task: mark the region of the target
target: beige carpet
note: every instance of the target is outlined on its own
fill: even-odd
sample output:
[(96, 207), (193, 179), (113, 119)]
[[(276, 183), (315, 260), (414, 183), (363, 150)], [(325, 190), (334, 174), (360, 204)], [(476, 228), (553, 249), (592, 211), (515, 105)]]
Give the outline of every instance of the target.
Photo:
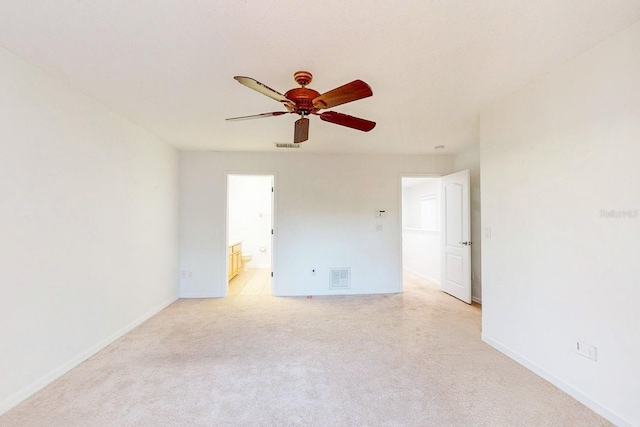
[(610, 424), (573, 399), (480, 341), (480, 307), (461, 303), (413, 276), (406, 276), (404, 294), (365, 296), (296, 298), (239, 295), (221, 299), (179, 301), (0, 418), (0, 426), (380, 426), (598, 426)]

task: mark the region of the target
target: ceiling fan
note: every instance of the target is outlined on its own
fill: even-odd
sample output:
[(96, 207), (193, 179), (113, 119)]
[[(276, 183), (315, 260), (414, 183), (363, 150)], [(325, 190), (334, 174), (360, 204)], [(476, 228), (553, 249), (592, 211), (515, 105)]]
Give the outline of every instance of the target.
[(301, 117), (295, 122), (294, 133), (294, 143), (300, 143), (308, 140), (309, 126), (308, 115), (318, 115), (321, 120), (366, 132), (371, 131), (377, 123), (371, 121), (332, 111), (320, 112), (318, 110), (330, 108), (367, 97), (372, 96), (372, 90), (368, 84), (360, 80), (356, 80), (322, 94), (306, 87), (312, 81), (312, 73), (305, 71), (299, 71), (294, 74), (294, 79), (302, 87), (290, 89), (284, 95), (259, 82), (252, 78), (240, 76), (234, 76), (235, 80), (244, 85), (282, 103), (288, 111), (279, 111), (225, 119), (229, 121), (235, 121), (292, 114), (297, 114)]

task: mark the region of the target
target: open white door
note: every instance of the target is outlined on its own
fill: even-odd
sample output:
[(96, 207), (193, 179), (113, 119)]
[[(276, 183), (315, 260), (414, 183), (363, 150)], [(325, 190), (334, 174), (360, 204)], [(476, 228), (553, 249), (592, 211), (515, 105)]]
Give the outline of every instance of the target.
[(468, 169), (441, 177), (441, 239), (442, 249), (441, 260), (442, 264), (441, 273), (441, 287), (443, 291), (469, 304), (471, 303), (471, 273), (470, 208), (470, 174)]

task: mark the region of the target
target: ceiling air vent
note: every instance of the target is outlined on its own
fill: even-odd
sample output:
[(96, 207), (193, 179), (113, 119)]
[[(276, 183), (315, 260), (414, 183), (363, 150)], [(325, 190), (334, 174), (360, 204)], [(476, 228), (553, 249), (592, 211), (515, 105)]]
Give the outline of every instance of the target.
[(330, 268), (330, 290), (339, 290), (350, 289), (350, 268)]
[(275, 143), (276, 147), (281, 148), (300, 148), (300, 144), (292, 143)]

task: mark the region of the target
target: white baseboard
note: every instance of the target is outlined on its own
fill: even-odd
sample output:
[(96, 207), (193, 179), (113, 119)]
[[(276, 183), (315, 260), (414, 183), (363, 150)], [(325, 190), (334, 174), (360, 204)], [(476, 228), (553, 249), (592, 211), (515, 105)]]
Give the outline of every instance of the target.
[(204, 293), (181, 293), (179, 297), (182, 299), (191, 299), (212, 298), (222, 298), (225, 296), (223, 295)]
[(489, 345), (509, 357), (569, 395), (614, 424), (619, 427), (633, 427), (633, 424), (623, 419), (601, 405), (591, 399), (553, 374), (507, 347), (492, 339), (482, 333), (482, 340)]
[(0, 403), (0, 416), (40, 390), (103, 349), (168, 306), (177, 300), (179, 296), (172, 296), (170, 299), (160, 304), (147, 312), (137, 319), (81, 353), (29, 385), (20, 390)]

